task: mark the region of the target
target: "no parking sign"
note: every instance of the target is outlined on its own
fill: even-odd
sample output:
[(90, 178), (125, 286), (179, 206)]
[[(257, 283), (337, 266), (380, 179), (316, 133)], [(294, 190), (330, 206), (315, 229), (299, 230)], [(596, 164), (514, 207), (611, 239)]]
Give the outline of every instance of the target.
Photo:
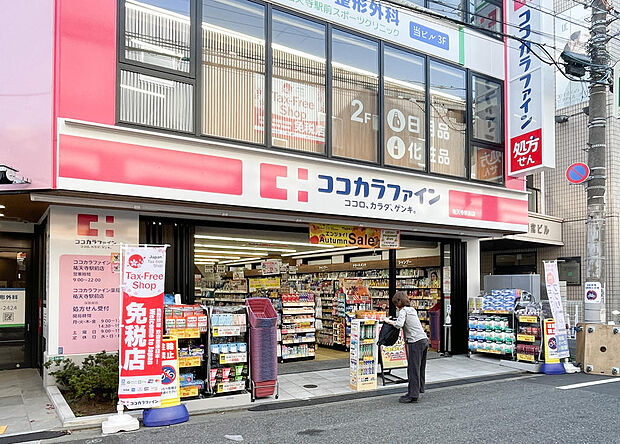
[(588, 166), (585, 163), (579, 162), (578, 163), (574, 163), (567, 168), (566, 173), (566, 177), (569, 182), (573, 184), (579, 184), (585, 182), (589, 176), (590, 170)]

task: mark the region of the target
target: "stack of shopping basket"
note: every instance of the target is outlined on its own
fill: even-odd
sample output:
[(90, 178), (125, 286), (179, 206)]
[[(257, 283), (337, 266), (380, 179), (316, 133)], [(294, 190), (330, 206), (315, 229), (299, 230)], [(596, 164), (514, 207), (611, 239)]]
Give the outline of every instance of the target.
[(277, 314), (269, 298), (247, 298), (246, 303), (249, 309), (250, 333), (249, 349), (250, 353), (250, 384), (252, 400), (271, 396), (275, 393), (275, 398), (278, 399), (279, 391), (277, 377), (278, 372), (277, 363)]

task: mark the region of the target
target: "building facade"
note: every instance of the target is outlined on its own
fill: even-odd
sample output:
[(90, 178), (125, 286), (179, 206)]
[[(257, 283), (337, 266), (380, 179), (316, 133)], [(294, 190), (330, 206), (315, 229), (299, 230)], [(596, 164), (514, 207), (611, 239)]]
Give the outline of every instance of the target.
[[(524, 239), (523, 235), (509, 236), (518, 240), (482, 242), (481, 273), (486, 274), (510, 272), (543, 274), (543, 260), (557, 260), (561, 279), (567, 282), (567, 308), (573, 324), (575, 319), (583, 321), (584, 289), (586, 277), (586, 194), (584, 186), (570, 184), (565, 175), (567, 168), (575, 162), (587, 162), (588, 122), (588, 104), (589, 96), (588, 83), (571, 81), (556, 70), (556, 169), (532, 175), (527, 178), (527, 188), (530, 193), (530, 225), (528, 232), (534, 235)], [(601, 321), (619, 323), (620, 299), (617, 294), (620, 290), (617, 269), (620, 263), (618, 212), (619, 180), (619, 152), (620, 128), (618, 119), (612, 117), (613, 96), (608, 93), (607, 147), (606, 164), (606, 247), (605, 262), (606, 286), (604, 310), (601, 315)], [(565, 49), (584, 53), (587, 49), (591, 9), (586, 9), (569, 1), (556, 1), (555, 43), (557, 61), (561, 51)], [(611, 64), (620, 58), (620, 44), (615, 37), (608, 42)], [(609, 28), (609, 34), (614, 37), (620, 29), (613, 21)], [(498, 260), (509, 257), (509, 267), (503, 269)]]
[[(527, 232), (527, 196), (523, 180), (507, 177), (505, 157), (505, 40), (501, 37), (503, 6), (490, 1), (463, 9), (430, 2), (416, 11), (389, 3), (340, 0), (315, 2), (229, 0), (61, 1), (33, 11), (18, 3), (10, 6), (15, 28), (2, 30), (3, 41), (21, 41), (11, 51), (16, 63), (1, 69), (14, 95), (2, 96), (2, 160), (25, 180), (3, 184), (2, 250), (10, 261), (23, 260), (26, 279), (13, 278), (6, 288), (23, 288), (24, 323), (14, 334), (25, 338), (25, 355), (3, 365), (38, 365), (53, 357), (82, 355), (118, 348), (118, 278), (112, 258), (120, 243), (169, 243), (166, 291), (180, 294), (184, 302), (192, 302), (210, 266), (256, 268), (262, 256), (288, 258), (298, 265), (390, 260), (394, 271), (397, 261), (433, 257), (429, 262), (441, 270), (432, 279), (442, 282), (441, 317), (452, 320), (452, 341), (442, 335), (441, 350), (466, 353), (467, 298), (479, 293), (479, 239)], [(308, 224), (321, 223), (400, 230), (402, 248), (394, 254), (345, 248), (317, 254), (308, 238)], [(26, 56), (19, 48), (27, 41), (33, 49)], [(475, 22), (477, 30), (461, 25), (465, 21)]]

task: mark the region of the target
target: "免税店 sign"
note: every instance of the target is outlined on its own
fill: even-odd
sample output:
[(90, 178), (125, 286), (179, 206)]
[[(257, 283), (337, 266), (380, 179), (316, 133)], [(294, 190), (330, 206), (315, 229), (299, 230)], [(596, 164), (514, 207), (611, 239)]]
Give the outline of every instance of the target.
[(162, 337), (164, 286), (166, 251), (165, 247), (137, 247), (121, 246), (123, 257), (121, 279), (122, 303), (121, 311), (120, 350), (119, 354), (120, 366), (118, 395), (120, 402), (130, 409), (158, 407), (161, 403), (162, 385)]
[(541, 50), (539, 45), (547, 43), (547, 38), (534, 30), (551, 29), (553, 25), (553, 17), (543, 12), (544, 7), (552, 9), (552, 2), (548, 0), (509, 0), (507, 4), (507, 21), (516, 28), (514, 34), (519, 40), (513, 39), (508, 41), (508, 70), (506, 79), (508, 83), (508, 107), (509, 153), (508, 166), (510, 176), (523, 176), (545, 168), (555, 168), (555, 137), (554, 68), (542, 62), (537, 55)]
[(378, 228), (358, 227), (324, 224), (310, 224), (309, 228), (310, 242), (314, 244), (329, 245), (344, 247), (373, 248), (400, 248), (400, 232), (397, 230), (387, 230)]

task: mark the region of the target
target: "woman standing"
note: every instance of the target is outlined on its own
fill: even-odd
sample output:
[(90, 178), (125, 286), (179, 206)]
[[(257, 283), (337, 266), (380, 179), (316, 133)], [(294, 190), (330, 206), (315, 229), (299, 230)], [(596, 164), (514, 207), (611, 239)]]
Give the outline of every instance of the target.
[(406, 345), (408, 365), (408, 391), (406, 395), (399, 398), (399, 403), (405, 403), (418, 402), (419, 394), (424, 392), (425, 380), (425, 371), (428, 346), (428, 341), (427, 336), (421, 324), (416, 310), (410, 304), (409, 298), (406, 293), (402, 291), (397, 291), (392, 300), (399, 312), (396, 321), (384, 320), (398, 328), (403, 329)]

